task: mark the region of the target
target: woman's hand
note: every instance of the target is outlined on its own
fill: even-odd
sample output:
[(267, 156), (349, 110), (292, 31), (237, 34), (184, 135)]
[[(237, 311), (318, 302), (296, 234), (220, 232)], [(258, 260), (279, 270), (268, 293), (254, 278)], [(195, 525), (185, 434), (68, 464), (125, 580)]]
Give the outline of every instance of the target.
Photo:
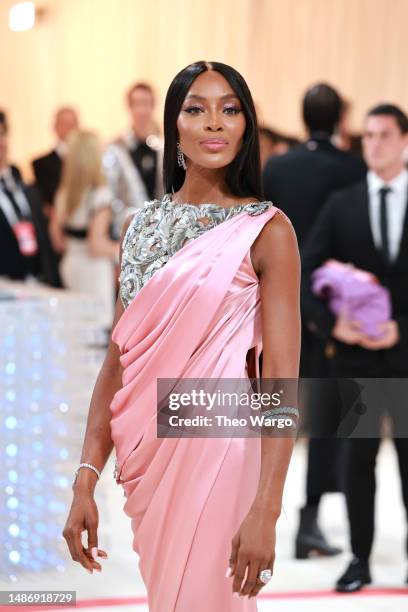
[(232, 540), (232, 550), (229, 565), (233, 580), (232, 591), (244, 596), (255, 597), (264, 585), (258, 578), (259, 573), (265, 569), (273, 570), (275, 555), (275, 544), (276, 536), (275, 527), (276, 521), (271, 513), (251, 509), (242, 523), (238, 531)]
[[(101, 572), (102, 566), (95, 560), (98, 556), (102, 558), (107, 558), (107, 552), (97, 548), (97, 531), (99, 518), (97, 506), (92, 495), (88, 493), (83, 493), (79, 494), (75, 494), (67, 520), (64, 528), (62, 534), (68, 545), (71, 556), (73, 560), (78, 562), (92, 574), (94, 569)], [(81, 535), (82, 531), (87, 531), (88, 540), (86, 549), (82, 544)]]

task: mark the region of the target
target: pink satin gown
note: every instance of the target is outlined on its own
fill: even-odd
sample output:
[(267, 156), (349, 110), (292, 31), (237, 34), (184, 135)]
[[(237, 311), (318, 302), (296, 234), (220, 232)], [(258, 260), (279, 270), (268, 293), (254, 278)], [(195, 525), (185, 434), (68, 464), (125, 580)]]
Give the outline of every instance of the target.
[(250, 247), (264, 226), (279, 210), (270, 203), (253, 214), (246, 208), (186, 243), (157, 270), (131, 300), (113, 332), (113, 339), (119, 346), (123, 368), (123, 388), (116, 393), (111, 405), (111, 428), (117, 459), (117, 482), (123, 487), (126, 500), (123, 511), (131, 518), (134, 550), (139, 554), (139, 568), (146, 587), (150, 612), (253, 612), (257, 610), (256, 598), (232, 597), (232, 578), (225, 577), (231, 550), (231, 541), (250, 507), (257, 488), (260, 471), (261, 438), (157, 438), (157, 378), (248, 378), (246, 359), (248, 351), (254, 347), (257, 365), (262, 344), (259, 281), (251, 263)]

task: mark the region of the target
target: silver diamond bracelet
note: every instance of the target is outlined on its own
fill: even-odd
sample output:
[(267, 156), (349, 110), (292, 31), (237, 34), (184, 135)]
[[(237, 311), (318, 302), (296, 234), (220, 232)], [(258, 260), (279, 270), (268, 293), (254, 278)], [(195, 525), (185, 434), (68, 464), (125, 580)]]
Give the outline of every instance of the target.
[(92, 469), (97, 475), (99, 480), (100, 476), (101, 478), (101, 474), (99, 470), (93, 465), (89, 463), (80, 463), (80, 465), (78, 467), (75, 471), (73, 480), (72, 485), (74, 485), (78, 476), (78, 475), (80, 468), (85, 467)]
[(277, 406), (262, 413), (263, 418), (264, 417), (268, 417), (278, 415), (292, 414), (299, 418), (299, 412), (298, 408), (290, 406)]

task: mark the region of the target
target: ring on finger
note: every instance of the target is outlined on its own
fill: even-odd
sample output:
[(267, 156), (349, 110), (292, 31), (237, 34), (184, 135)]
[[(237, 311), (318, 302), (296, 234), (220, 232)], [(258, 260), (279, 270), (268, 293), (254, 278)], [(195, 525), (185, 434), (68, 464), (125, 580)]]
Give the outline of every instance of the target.
[(272, 577), (272, 573), (271, 569), (267, 568), (259, 572), (258, 577), (258, 578), (263, 584), (267, 584), (271, 579)]

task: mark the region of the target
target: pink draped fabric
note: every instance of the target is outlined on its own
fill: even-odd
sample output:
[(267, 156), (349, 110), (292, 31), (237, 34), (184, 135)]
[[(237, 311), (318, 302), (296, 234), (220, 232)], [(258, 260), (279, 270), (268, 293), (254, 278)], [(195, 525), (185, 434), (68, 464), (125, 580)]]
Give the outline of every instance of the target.
[(232, 579), (225, 577), (231, 548), (231, 540), (251, 505), (259, 481), (261, 440), (257, 438), (157, 438), (157, 378), (247, 378), (246, 352), (254, 346), (257, 358), (262, 347), (259, 283), (250, 259), (250, 247), (265, 224), (279, 209), (273, 206), (260, 214), (251, 216), (244, 211), (210, 229), (181, 248), (140, 290), (123, 314), (111, 336), (120, 349), (123, 371), (123, 387), (114, 396), (111, 406), (111, 431), (116, 453), (118, 468), (117, 482), (123, 487), (126, 500), (123, 511), (131, 518), (134, 550), (139, 554), (139, 566), (147, 591), (150, 612), (253, 612), (257, 610), (256, 599), (232, 597)]

